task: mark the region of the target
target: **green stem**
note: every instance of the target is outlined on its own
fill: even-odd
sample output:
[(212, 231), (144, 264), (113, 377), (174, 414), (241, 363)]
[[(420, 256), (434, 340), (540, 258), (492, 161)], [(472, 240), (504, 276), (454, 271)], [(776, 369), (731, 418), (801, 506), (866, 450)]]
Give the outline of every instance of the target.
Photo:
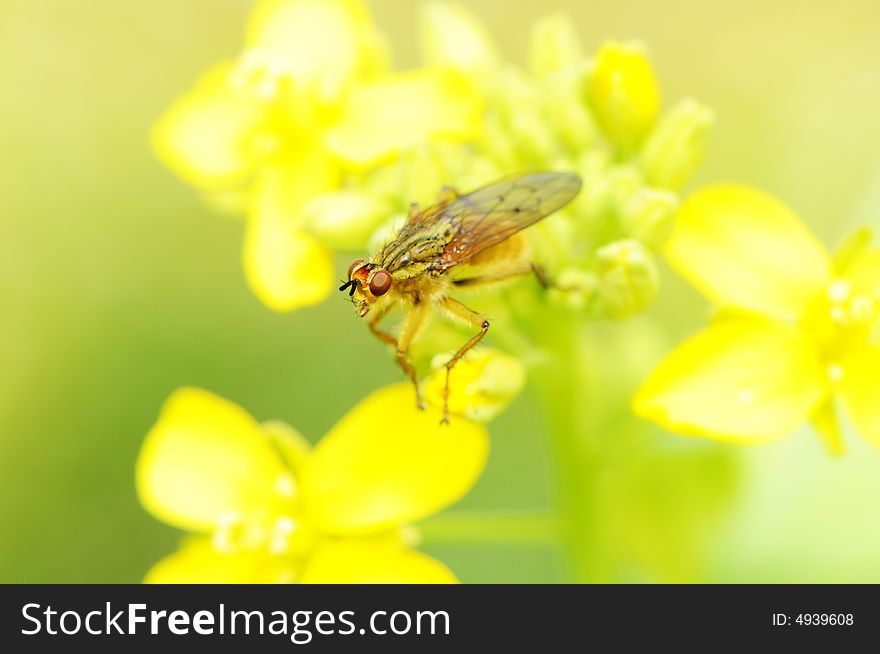
[(559, 542), (559, 525), (556, 517), (545, 513), (492, 513), (476, 512), (455, 512), (430, 518), (420, 523), (418, 527), (424, 541), (432, 544), (452, 542), (523, 544), (545, 544)]
[(603, 414), (601, 404), (601, 385), (592, 372), (590, 339), (586, 322), (571, 320), (552, 326), (551, 357), (546, 364), (534, 370), (531, 378), (547, 419), (560, 524), (560, 534), (570, 582), (591, 583), (609, 581), (613, 575), (614, 557), (608, 546), (608, 539), (603, 537), (603, 527), (607, 522), (603, 513), (599, 427)]

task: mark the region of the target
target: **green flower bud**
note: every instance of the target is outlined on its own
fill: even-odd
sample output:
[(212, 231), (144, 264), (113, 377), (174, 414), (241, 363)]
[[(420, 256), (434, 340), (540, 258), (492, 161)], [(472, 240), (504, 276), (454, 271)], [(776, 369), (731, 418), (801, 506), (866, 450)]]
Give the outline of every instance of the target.
[(419, 25), (419, 40), (424, 61), (434, 66), (449, 67), (479, 81), (483, 81), (494, 73), (498, 66), (498, 55), (489, 33), (470, 11), (463, 6), (444, 2), (432, 2), (422, 7)]
[(596, 274), (590, 271), (586, 271), (576, 267), (568, 267), (560, 272), (549, 292), (551, 296), (555, 301), (572, 310), (580, 312), (586, 310), (595, 297), (598, 285)]
[(608, 179), (609, 197), (612, 204), (612, 208), (619, 213), (621, 209), (629, 200), (633, 196), (643, 187), (643, 179), (641, 171), (635, 165), (622, 165), (611, 168), (608, 174)]
[(509, 129), (502, 115), (498, 111), (486, 113), (480, 141), (480, 150), (486, 153), (501, 169), (510, 170), (517, 168), (517, 154), (514, 147), (513, 139), (509, 137)]
[(609, 192), (608, 175), (609, 161), (607, 153), (601, 150), (590, 150), (581, 154), (575, 170), (580, 176), (583, 183), (581, 191), (572, 203), (572, 214), (585, 217), (579, 221), (579, 226), (585, 229), (592, 229), (591, 222), (596, 218), (604, 215), (609, 206)]
[(570, 154), (576, 155), (590, 148), (596, 140), (597, 129), (591, 114), (581, 100), (580, 77), (576, 80), (570, 78), (575, 75), (574, 71), (559, 73), (545, 84), (546, 111), (547, 119)]
[(646, 142), (641, 155), (641, 161), (647, 180), (651, 185), (674, 190), (680, 189), (687, 181), (702, 159), (708, 132), (714, 121), (714, 114), (710, 109), (692, 99), (685, 99), (677, 104), (664, 115)]
[(603, 246), (597, 253), (597, 270), (599, 281), (599, 296), (604, 313), (611, 318), (619, 319), (631, 316), (648, 306), (657, 294), (659, 287), (658, 272), (655, 259), (651, 252), (636, 240), (626, 239)]
[(677, 195), (669, 191), (655, 189), (647, 187), (642, 187), (628, 198), (623, 204), (619, 213), (622, 226), (627, 235), (641, 242), (650, 248), (655, 249), (659, 247), (671, 233), (679, 201)]
[(552, 159), (559, 148), (557, 141), (544, 113), (544, 102), (541, 89), (525, 72), (512, 66), (502, 68), (495, 86), (492, 104), (496, 106), (505, 129), (494, 137), (513, 141), (516, 153), (520, 160), (528, 161), (532, 165), (545, 165)]
[(584, 59), (584, 54), (574, 24), (568, 16), (563, 14), (557, 14), (543, 18), (536, 23), (532, 31), (529, 52), (529, 68), (533, 75), (538, 78), (545, 79), (563, 70), (573, 67), (577, 67)]

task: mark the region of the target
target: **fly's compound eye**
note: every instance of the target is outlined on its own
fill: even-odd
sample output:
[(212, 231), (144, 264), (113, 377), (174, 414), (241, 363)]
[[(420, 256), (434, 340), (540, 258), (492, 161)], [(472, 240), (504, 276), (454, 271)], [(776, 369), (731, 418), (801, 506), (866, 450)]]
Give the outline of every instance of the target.
[(363, 266), (366, 260), (362, 259), (356, 259), (350, 266), (348, 270), (348, 279), (351, 279), (351, 276), (354, 271)]
[(369, 284), (370, 291), (375, 296), (380, 296), (386, 293), (390, 288), (392, 281), (391, 275), (384, 270), (378, 270), (373, 276)]

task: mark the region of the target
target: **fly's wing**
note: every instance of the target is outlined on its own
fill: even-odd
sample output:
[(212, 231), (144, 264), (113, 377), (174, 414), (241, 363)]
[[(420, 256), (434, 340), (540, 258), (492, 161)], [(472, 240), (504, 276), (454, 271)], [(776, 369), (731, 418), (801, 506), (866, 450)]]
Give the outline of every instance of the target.
[[(581, 187), (581, 180), (578, 175), (570, 173), (537, 173), (519, 176), (498, 182), (457, 198), (440, 212), (429, 217), (434, 223), (444, 225), (450, 234), (445, 246), (431, 265), (432, 269), (441, 272), (460, 264), (565, 206), (576, 196)], [(433, 212), (426, 212), (425, 219)]]

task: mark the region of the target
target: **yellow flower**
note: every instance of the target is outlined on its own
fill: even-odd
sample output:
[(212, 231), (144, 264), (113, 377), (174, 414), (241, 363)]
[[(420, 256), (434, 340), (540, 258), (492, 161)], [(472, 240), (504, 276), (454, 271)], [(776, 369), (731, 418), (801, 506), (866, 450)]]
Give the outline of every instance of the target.
[[(388, 72), (386, 50), (364, 3), (357, 0), (261, 0), (255, 8), (246, 31), (245, 50), (238, 60), (215, 66), (160, 119), (153, 133), (153, 145), (160, 158), (184, 180), (214, 196), (236, 197), (248, 218), (243, 255), (246, 278), (254, 292), (271, 308), (283, 312), (322, 301), (333, 288), (332, 248), (348, 226), (342, 218), (349, 218), (354, 232), (365, 233), (383, 218), (382, 212), (351, 205), (350, 196), (334, 210), (334, 225), (328, 229), (317, 223), (308, 203), (331, 193), (330, 205), (349, 176), (397, 156), (403, 150), (426, 142), (468, 140), (477, 134), (480, 105), (472, 84), (453, 72), (432, 67), (402, 73)], [(365, 226), (365, 217), (375, 222)]]
[[(313, 449), (297, 431), (280, 422), (259, 423), (242, 408), (202, 389), (183, 388), (172, 395), (145, 441), (137, 463), (137, 488), (142, 504), (159, 519), (192, 533), (178, 552), (159, 562), (147, 575), (148, 582), (389, 582), (455, 582), (455, 577), (443, 564), (411, 548), (412, 523), (441, 510), (466, 494), (482, 472), (490, 445), (484, 426), (460, 417), (441, 427), (441, 409), (432, 403), (426, 411), (417, 410), (410, 384), (398, 384), (374, 392), (343, 417)], [(453, 403), (462, 414), (469, 411), (470, 390), (460, 397), (458, 380), (480, 377), (464, 362), (453, 378)], [(488, 391), (498, 404), (514, 394)], [(495, 357), (477, 359), (485, 369)], [(512, 374), (506, 358), (500, 366)]]
[(675, 431), (740, 442), (759, 442), (783, 436), (810, 418), (831, 452), (843, 449), (832, 400), (838, 399), (861, 434), (880, 445), (880, 403), (877, 398), (880, 363), (880, 249), (870, 247), (868, 234), (860, 232), (832, 258), (792, 211), (765, 193), (741, 186), (714, 186), (697, 191), (683, 203), (665, 253), (673, 267), (707, 296), (721, 311), (712, 326), (686, 341), (664, 359), (644, 383), (634, 399), (635, 412)]

